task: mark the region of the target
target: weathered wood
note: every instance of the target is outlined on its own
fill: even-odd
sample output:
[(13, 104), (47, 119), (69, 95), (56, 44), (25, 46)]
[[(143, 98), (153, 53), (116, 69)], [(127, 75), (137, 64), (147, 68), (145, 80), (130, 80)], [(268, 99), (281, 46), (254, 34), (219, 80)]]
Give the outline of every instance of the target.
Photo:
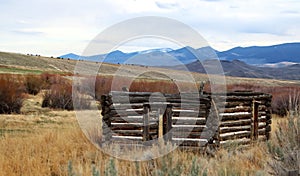
[[(162, 124), (164, 137), (165, 141), (170, 141), (177, 143), (183, 142), (180, 146), (199, 147), (200, 143), (208, 143), (203, 141), (203, 132), (215, 126), (217, 127), (217, 132), (214, 136), (215, 143), (226, 143), (231, 140), (242, 142), (249, 141), (251, 136), (251, 123), (253, 128), (253, 139), (259, 140), (264, 139), (269, 139), (270, 133), (271, 116), (270, 105), (272, 96), (266, 94), (254, 92), (234, 92), (223, 94), (205, 94), (201, 96), (197, 93), (170, 94), (166, 94), (146, 92), (111, 92), (111, 94), (101, 97), (100, 103), (102, 107), (103, 123), (104, 121), (103, 130), (104, 140), (112, 140), (111, 129), (114, 135), (113, 141), (125, 140), (124, 144), (129, 142), (123, 138), (131, 139), (128, 141), (148, 141), (162, 136), (159, 132), (159, 125)], [(257, 107), (251, 107), (254, 99), (257, 103)], [(147, 113), (143, 110), (146, 105), (149, 108)], [(216, 124), (215, 118), (223, 120)], [(255, 114), (252, 109), (257, 111), (257, 117), (252, 116)], [(161, 124), (158, 117), (162, 117)], [(215, 100), (212, 107), (212, 99)]]
[(252, 116), (252, 114), (234, 114), (226, 115), (228, 114), (224, 114), (220, 115), (220, 117), (222, 121), (222, 122), (229, 121), (239, 120), (246, 119), (250, 119)]
[(108, 116), (114, 117), (129, 116), (136, 116), (143, 115), (143, 110), (141, 109), (137, 109), (133, 110), (111, 110), (108, 114)]
[(164, 125), (164, 137), (166, 141), (171, 141), (172, 139), (172, 130), (171, 132), (172, 126), (172, 105), (168, 105), (164, 115), (163, 117)]
[(261, 135), (265, 136), (266, 134), (266, 130), (264, 129), (258, 129), (257, 135), (257, 139), (259, 135)]
[(173, 125), (172, 128), (172, 132), (203, 132), (207, 127), (204, 125)]
[(199, 147), (203, 147), (207, 144), (207, 140), (201, 139), (203, 140), (197, 139), (191, 139), (189, 140), (185, 138), (173, 138), (172, 141), (172, 143), (180, 146), (185, 146), (187, 147), (192, 146)]
[(213, 99), (216, 101), (233, 102), (239, 101), (243, 102), (244, 101), (252, 101), (254, 99), (257, 101), (267, 101), (271, 98), (262, 96), (257, 97), (253, 96), (229, 96), (225, 97), (219, 96)]
[(143, 141), (143, 137), (128, 136), (112, 136), (111, 141), (112, 142), (123, 142), (121, 141), (126, 142), (130, 142), (127, 140), (134, 141)]
[(143, 120), (144, 121), (143, 124), (143, 141), (149, 141), (150, 137), (149, 130), (150, 132), (149, 123), (150, 125), (149, 120), (149, 108), (148, 106), (144, 106), (143, 111), (144, 111)]
[(228, 140), (222, 141), (220, 142), (221, 146), (234, 144), (235, 145), (247, 145), (251, 143), (251, 142), (250, 138), (243, 138), (241, 139)]
[(251, 137), (253, 140), (257, 140), (259, 132), (258, 134), (258, 130), (258, 109), (259, 103), (257, 101), (253, 101), (253, 115), (252, 119), (253, 123), (253, 128), (251, 133)]
[(223, 108), (221, 107), (230, 108), (234, 108), (238, 106), (250, 106), (251, 104), (252, 103), (247, 101), (245, 102), (238, 102), (240, 101), (232, 102), (216, 101), (216, 104), (218, 108)]
[(191, 98), (187, 99), (179, 97), (177, 98), (173, 98), (157, 96), (146, 97), (142, 97), (124, 96), (115, 96), (111, 98), (111, 101), (114, 103), (123, 103), (127, 104), (136, 103), (143, 103), (150, 102), (149, 100), (151, 99), (151, 102), (162, 102), (176, 103), (195, 104), (206, 104), (210, 102), (206, 99), (200, 98)]
[(231, 132), (246, 131), (246, 130), (249, 131), (251, 130), (251, 126), (249, 125), (247, 126), (238, 126), (234, 127), (236, 126), (230, 127), (220, 127), (220, 134), (225, 133)]
[(207, 95), (216, 96), (258, 96), (263, 95), (265, 94), (260, 92), (244, 91), (235, 91), (233, 92), (221, 93), (217, 93), (209, 94)]
[(267, 132), (270, 132), (271, 130), (271, 126), (267, 125), (265, 128), (266, 133)]
[(136, 104), (132, 103), (134, 104), (113, 104), (108, 107), (112, 110), (119, 110), (134, 109), (139, 109), (143, 108), (143, 103), (134, 103)]
[(183, 110), (179, 110), (177, 111), (173, 111), (172, 114), (173, 117), (204, 117), (208, 116), (208, 112), (204, 111), (198, 111), (200, 112), (196, 111)]
[(143, 135), (143, 131), (141, 130), (114, 130), (113, 133), (114, 135), (118, 134), (116, 135), (125, 136), (141, 136)]
[(220, 134), (220, 139), (221, 141), (226, 140), (231, 140), (239, 138), (250, 138), (251, 134), (251, 132), (249, 131), (242, 131), (238, 132), (226, 133)]
[(127, 123), (125, 125), (125, 123), (123, 124), (119, 123), (117, 124), (112, 124), (110, 128), (114, 131), (115, 130), (141, 130), (143, 125), (141, 124), (136, 125), (138, 124)]
[(201, 132), (193, 132), (195, 131), (187, 132), (179, 132), (181, 131), (174, 132), (173, 130), (172, 136), (173, 134), (173, 138), (188, 138), (201, 139), (205, 139), (204, 135), (203, 137), (202, 134)]
[(211, 107), (205, 104), (191, 104), (187, 103), (189, 104), (179, 103), (169, 103), (172, 104), (173, 109), (186, 109), (198, 111), (201, 110), (207, 110), (205, 109), (209, 108)]
[[(126, 117), (111, 117), (112, 124), (113, 123), (143, 123), (143, 116), (130, 116)], [(153, 117), (149, 117), (149, 122), (152, 123), (156, 123), (154, 122), (158, 123), (158, 119), (156, 119)]]
[(206, 119), (204, 118), (197, 118), (183, 117), (179, 117), (175, 119), (173, 116), (172, 123), (174, 125), (190, 125), (188, 124), (193, 125), (205, 125), (206, 123)]
[(245, 120), (231, 121), (222, 122), (220, 123), (220, 127), (227, 127), (238, 126), (251, 125), (251, 119), (247, 119)]
[(244, 112), (251, 112), (251, 107), (249, 106), (237, 106), (239, 107), (229, 108), (220, 108), (217, 110), (221, 113), (229, 113)]

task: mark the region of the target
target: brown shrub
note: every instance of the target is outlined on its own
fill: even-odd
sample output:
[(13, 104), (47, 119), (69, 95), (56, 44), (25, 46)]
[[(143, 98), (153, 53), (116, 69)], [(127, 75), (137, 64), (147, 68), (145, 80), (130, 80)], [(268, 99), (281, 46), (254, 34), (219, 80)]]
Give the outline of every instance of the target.
[(24, 88), (21, 83), (22, 82), (11, 75), (7, 74), (8, 75), (0, 75), (0, 114), (4, 114), (4, 113), (8, 114), (15, 113), (20, 113), (20, 112), (24, 98), (24, 92), (25, 92)]
[(55, 84), (50, 87), (50, 90), (49, 90), (45, 93), (44, 98), (42, 103), (42, 107), (48, 107), (56, 109), (60, 109), (73, 110), (72, 92), (72, 88), (71, 84)]
[(44, 98), (42, 103), (42, 107), (48, 107), (56, 109), (74, 110), (74, 103), (76, 103), (76, 108), (83, 109), (89, 109), (90, 107), (90, 101), (88, 101), (87, 97), (80, 94), (81, 93), (72, 94), (72, 85), (70, 81), (58, 75), (54, 76), (52, 76), (52, 81), (49, 90), (48, 89), (44, 95)]
[(40, 75), (44, 90), (45, 89), (50, 89), (51, 85), (58, 84), (67, 84), (68, 80), (62, 77), (64, 76), (60, 74), (57, 74), (45, 72)]
[(44, 83), (42, 79), (41, 80), (41, 76), (35, 75), (27, 75), (25, 78), (25, 86), (27, 93), (34, 95), (38, 94), (43, 87)]

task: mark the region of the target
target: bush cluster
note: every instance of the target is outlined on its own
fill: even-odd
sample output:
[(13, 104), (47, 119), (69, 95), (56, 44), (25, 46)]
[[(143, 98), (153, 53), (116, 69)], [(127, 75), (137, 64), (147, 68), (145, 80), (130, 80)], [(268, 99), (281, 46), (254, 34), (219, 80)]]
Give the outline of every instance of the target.
[(41, 76), (35, 75), (28, 75), (25, 77), (25, 81), (24, 83), (27, 93), (34, 95), (37, 95), (42, 89), (44, 85), (44, 83), (42, 79), (41, 80)]
[(8, 75), (0, 75), (0, 114), (20, 113), (21, 111), (22, 104), (25, 97), (24, 98), (25, 89), (20, 80), (16, 77), (6, 74)]
[(46, 90), (42, 104), (42, 107), (47, 107), (56, 109), (73, 110), (74, 110), (74, 103), (76, 103), (76, 108), (83, 109), (89, 109), (90, 107), (90, 102), (88, 99), (88, 97), (82, 94), (78, 93), (74, 94), (74, 98), (72, 92), (72, 85), (71, 81), (58, 75), (46, 77), (45, 81), (48, 89)]

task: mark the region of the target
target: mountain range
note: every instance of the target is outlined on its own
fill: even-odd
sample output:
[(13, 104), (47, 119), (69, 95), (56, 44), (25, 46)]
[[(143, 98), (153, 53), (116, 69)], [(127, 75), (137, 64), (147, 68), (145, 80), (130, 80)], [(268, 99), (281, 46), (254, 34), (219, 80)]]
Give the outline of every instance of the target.
[[(164, 65), (163, 57), (173, 58), (173, 62), (164, 62), (170, 66), (178, 65), (178, 61), (183, 64), (188, 64), (196, 61), (198, 57), (200, 60), (215, 59), (218, 57), (221, 60), (225, 60), (230, 61), (235, 60), (239, 60), (251, 65), (258, 65), (276, 67), (276, 63), (300, 63), (300, 43), (286, 43), (283, 44), (268, 46), (235, 47), (226, 51), (218, 51), (210, 47), (207, 47), (196, 49), (189, 47), (185, 47), (175, 50), (168, 48), (150, 49), (152, 50), (139, 51), (127, 53), (117, 50), (106, 54), (102, 54), (91, 56), (80, 56), (72, 53), (60, 56), (62, 58), (79, 59), (111, 63), (118, 64), (139, 64), (151, 66), (160, 66)], [(159, 58), (160, 62), (154, 62), (149, 60), (158, 60)], [(286, 64), (281, 64), (282, 67)]]
[(80, 56), (71, 53), (60, 57), (62, 58), (79, 59), (101, 62), (105, 62), (117, 64), (130, 64), (152, 66), (181, 70), (183, 69), (195, 72), (206, 73), (205, 68), (213, 68), (216, 66), (216, 62), (220, 62), (223, 68), (224, 74), (230, 76), (258, 78), (292, 79), (300, 80), (300, 43), (287, 43), (278, 45), (266, 46), (236, 47), (226, 51), (218, 51), (210, 47), (206, 47), (195, 49), (187, 46), (176, 50), (168, 48), (163, 48), (127, 53), (118, 50), (105, 54), (90, 56)]

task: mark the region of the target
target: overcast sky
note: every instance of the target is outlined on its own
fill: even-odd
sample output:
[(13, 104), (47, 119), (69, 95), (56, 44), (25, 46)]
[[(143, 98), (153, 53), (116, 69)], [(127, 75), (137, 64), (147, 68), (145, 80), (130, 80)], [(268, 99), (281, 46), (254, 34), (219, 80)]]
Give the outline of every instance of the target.
[[(87, 0), (83, 1), (61, 0), (0, 0), (0, 51), (5, 51), (23, 53), (31, 53), (49, 56), (57, 56), (72, 52), (81, 54), (91, 40), (105, 29), (121, 21), (136, 17), (147, 16), (159, 16), (172, 18), (184, 23), (191, 27), (200, 33), (213, 48), (221, 51), (237, 46), (268, 45), (291, 42), (300, 42), (300, 0), (253, 0), (249, 1), (243, 0), (137, 0)], [(150, 42), (134, 42), (123, 49), (128, 51), (146, 49), (154, 47), (173, 47), (167, 43), (163, 46), (163, 41), (156, 45)]]

